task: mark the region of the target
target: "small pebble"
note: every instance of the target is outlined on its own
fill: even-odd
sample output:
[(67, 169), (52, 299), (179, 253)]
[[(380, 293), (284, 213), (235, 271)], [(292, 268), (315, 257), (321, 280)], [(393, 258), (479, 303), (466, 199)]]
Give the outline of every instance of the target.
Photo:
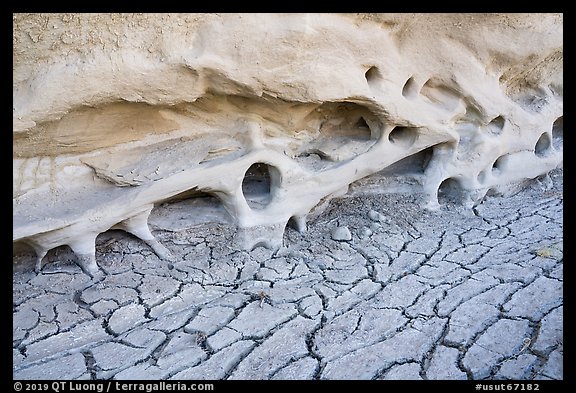
[(331, 233), (331, 237), (333, 240), (340, 241), (350, 241), (352, 238), (351, 232), (347, 226), (342, 226), (344, 227), (337, 227), (333, 229)]

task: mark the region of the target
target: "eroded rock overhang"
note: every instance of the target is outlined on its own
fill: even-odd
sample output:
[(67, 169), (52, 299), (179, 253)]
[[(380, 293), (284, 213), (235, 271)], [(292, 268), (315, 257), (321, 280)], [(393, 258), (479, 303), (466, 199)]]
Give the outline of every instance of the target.
[(304, 232), (308, 215), (332, 197), (345, 192), (351, 183), (382, 170), (403, 159), (427, 152), (420, 179), (424, 208), (438, 209), (438, 190), (445, 185), (459, 189), (461, 203), (472, 208), (488, 193), (505, 193), (529, 179), (542, 177), (563, 163), (563, 19), (561, 14), (78, 14), (15, 14), (13, 18), (13, 172), (14, 241), (32, 245), (38, 256), (38, 269), (47, 250), (67, 244), (75, 251), (84, 270), (93, 275), (98, 269), (94, 256), (96, 236), (112, 228), (124, 229), (148, 243), (161, 258), (170, 259), (170, 253), (150, 232), (147, 218), (155, 206), (187, 193), (217, 196), (239, 229), (233, 247), (250, 249), (256, 246), (280, 247), (287, 222)]

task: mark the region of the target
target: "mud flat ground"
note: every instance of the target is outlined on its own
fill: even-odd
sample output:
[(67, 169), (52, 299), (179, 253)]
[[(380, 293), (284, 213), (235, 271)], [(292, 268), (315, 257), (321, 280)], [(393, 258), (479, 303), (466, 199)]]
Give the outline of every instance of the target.
[[(309, 222), (306, 234), (287, 228), (282, 249), (276, 252), (259, 247), (249, 252), (231, 249), (234, 228), (223, 218), (221, 208), (205, 209), (203, 217), (215, 216), (214, 222), (198, 219), (180, 203), (155, 210), (149, 223), (158, 239), (176, 255), (175, 263), (162, 262), (141, 240), (119, 231), (106, 232), (97, 239), (97, 260), (104, 273), (93, 280), (81, 272), (70, 249), (62, 247), (49, 252), (41, 275), (32, 273), (33, 255), (24, 253), (14, 256), (13, 293), (13, 378), (18, 379), (464, 379), (563, 379), (563, 173), (558, 169), (551, 174), (552, 188), (537, 181), (517, 194), (505, 198), (492, 196), (468, 213), (446, 198), (439, 212), (422, 210), (418, 194), (405, 192), (387, 194), (370, 191), (370, 187), (357, 188), (344, 197), (332, 200), (324, 212)], [(172, 225), (164, 225), (171, 213)]]

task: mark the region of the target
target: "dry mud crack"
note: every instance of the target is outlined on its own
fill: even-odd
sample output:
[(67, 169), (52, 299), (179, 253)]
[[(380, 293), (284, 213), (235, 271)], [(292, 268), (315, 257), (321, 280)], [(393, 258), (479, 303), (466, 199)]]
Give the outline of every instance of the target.
[(49, 252), (41, 275), (33, 274), (34, 255), (20, 254), (13, 278), (13, 375), (14, 379), (490, 379), (563, 379), (563, 223), (562, 170), (551, 172), (552, 189), (537, 182), (517, 194), (505, 198), (488, 197), (471, 211), (446, 202), (439, 211), (431, 212), (419, 208), (421, 195), (413, 193), (381, 194), (356, 191), (332, 201), (325, 211), (309, 223), (306, 234), (287, 228), (281, 249), (276, 252), (259, 247), (247, 252), (229, 248), (235, 228), (226, 222), (194, 222), (171, 231), (156, 228), (154, 235), (176, 256), (172, 263), (160, 260), (143, 241), (120, 231), (108, 231), (97, 238), (96, 257), (103, 274), (91, 279), (80, 270), (70, 249), (61, 247)]

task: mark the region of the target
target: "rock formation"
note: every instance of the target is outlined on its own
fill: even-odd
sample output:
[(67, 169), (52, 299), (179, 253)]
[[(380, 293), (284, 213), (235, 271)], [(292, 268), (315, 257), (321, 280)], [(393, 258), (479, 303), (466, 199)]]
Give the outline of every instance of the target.
[(160, 257), (170, 260), (170, 252), (151, 233), (147, 220), (154, 207), (171, 201), (209, 195), (219, 199), (238, 229), (234, 247), (249, 249), (259, 246), (279, 248), (288, 222), (304, 232), (307, 216), (347, 189), (351, 183), (401, 163), (411, 166), (411, 175), (421, 187), (424, 208), (438, 209), (438, 190), (449, 193), (468, 208), (480, 203), (487, 193), (506, 194), (532, 178), (545, 179), (550, 170), (563, 165), (563, 15), (554, 14), (64, 14), (14, 14), (13, 23), (13, 242), (30, 244), (38, 255), (37, 271), (47, 250), (69, 244), (85, 272), (93, 276), (98, 270), (95, 255), (95, 237), (113, 228), (126, 230), (149, 244)]

